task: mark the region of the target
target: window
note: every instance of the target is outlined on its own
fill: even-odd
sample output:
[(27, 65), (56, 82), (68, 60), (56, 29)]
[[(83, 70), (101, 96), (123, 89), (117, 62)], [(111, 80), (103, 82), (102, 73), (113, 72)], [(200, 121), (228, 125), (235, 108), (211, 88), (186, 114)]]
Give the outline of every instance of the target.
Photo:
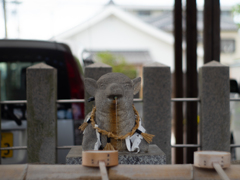
[(221, 53), (234, 53), (235, 51), (235, 40), (233, 39), (221, 39)]
[(151, 12), (147, 10), (143, 11), (145, 10), (140, 10), (142, 11), (138, 11), (138, 15), (141, 16), (150, 16), (151, 14)]

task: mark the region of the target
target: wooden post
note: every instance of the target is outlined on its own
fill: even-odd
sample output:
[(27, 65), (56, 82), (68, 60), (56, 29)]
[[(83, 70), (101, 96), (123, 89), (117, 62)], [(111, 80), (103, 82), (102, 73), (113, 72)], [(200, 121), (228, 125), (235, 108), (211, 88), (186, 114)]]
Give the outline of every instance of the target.
[(210, 62), (210, 61), (214, 60), (219, 62), (220, 60), (220, 4), (219, 0), (205, 0), (204, 9), (204, 63)]
[[(175, 70), (174, 75), (174, 97), (177, 98), (182, 98), (183, 96), (183, 82), (182, 61), (182, 0), (175, 0), (174, 11), (174, 35), (175, 39), (174, 48)], [(174, 105), (174, 133), (176, 140), (176, 144), (183, 144), (183, 103), (181, 102), (175, 102)], [(175, 151), (176, 163), (178, 164), (182, 164), (183, 162), (183, 149), (181, 148), (176, 148)]]
[[(196, 4), (196, 0), (187, 0), (186, 17), (187, 17), (186, 24), (187, 29), (186, 30), (186, 42), (187, 46), (186, 61), (187, 65), (186, 78), (186, 97), (191, 98), (198, 97), (197, 76), (197, 27)], [(189, 144), (197, 144), (197, 133), (198, 129), (197, 126), (197, 107), (198, 103), (196, 102), (187, 102), (186, 105), (186, 131), (187, 129), (186, 138), (186, 143)], [(197, 148), (187, 148), (187, 163), (193, 163), (193, 155), (194, 151), (197, 151)]]

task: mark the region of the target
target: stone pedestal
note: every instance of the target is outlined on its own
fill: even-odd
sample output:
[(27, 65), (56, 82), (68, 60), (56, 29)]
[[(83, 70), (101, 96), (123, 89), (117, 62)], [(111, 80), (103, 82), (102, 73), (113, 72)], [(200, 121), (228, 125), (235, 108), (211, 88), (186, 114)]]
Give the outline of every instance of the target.
[[(140, 153), (136, 154), (135, 152), (129, 153), (131, 152), (119, 152), (119, 164), (166, 164), (166, 156), (164, 152), (156, 145), (151, 145), (150, 144), (148, 153)], [(80, 146), (75, 146), (77, 147), (72, 148), (66, 157), (66, 164), (82, 164), (82, 147)]]

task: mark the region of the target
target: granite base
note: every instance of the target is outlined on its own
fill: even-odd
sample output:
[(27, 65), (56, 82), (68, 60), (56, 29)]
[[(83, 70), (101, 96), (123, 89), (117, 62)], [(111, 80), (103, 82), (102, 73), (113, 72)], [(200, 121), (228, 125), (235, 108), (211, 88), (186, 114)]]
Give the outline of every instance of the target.
[[(119, 164), (166, 164), (166, 156), (164, 152), (156, 145), (149, 145), (149, 149), (148, 153), (140, 153), (136, 154), (136, 152), (119, 152)], [(66, 157), (66, 164), (82, 164), (82, 146), (76, 146), (71, 149)]]

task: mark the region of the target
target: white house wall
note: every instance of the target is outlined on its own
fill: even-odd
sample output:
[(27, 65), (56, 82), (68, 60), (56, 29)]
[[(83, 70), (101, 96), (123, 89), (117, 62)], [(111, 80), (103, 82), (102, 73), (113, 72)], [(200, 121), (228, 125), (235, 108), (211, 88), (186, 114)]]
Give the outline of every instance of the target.
[(154, 61), (157, 61), (168, 66), (173, 70), (173, 45), (169, 44), (158, 39), (130, 25), (113, 15), (112, 15), (101, 21), (93, 26), (86, 29), (71, 37), (65, 39), (59, 40), (65, 42), (69, 44), (72, 50), (75, 55), (80, 56), (80, 52), (84, 49), (111, 50), (149, 50), (150, 53)]
[(221, 39), (234, 39), (235, 41), (235, 52), (233, 53), (221, 53), (220, 59), (221, 63), (228, 65), (230, 65), (234, 63), (234, 61), (240, 59), (240, 50), (239, 52), (240, 46), (240, 35), (236, 32), (221, 32)]

